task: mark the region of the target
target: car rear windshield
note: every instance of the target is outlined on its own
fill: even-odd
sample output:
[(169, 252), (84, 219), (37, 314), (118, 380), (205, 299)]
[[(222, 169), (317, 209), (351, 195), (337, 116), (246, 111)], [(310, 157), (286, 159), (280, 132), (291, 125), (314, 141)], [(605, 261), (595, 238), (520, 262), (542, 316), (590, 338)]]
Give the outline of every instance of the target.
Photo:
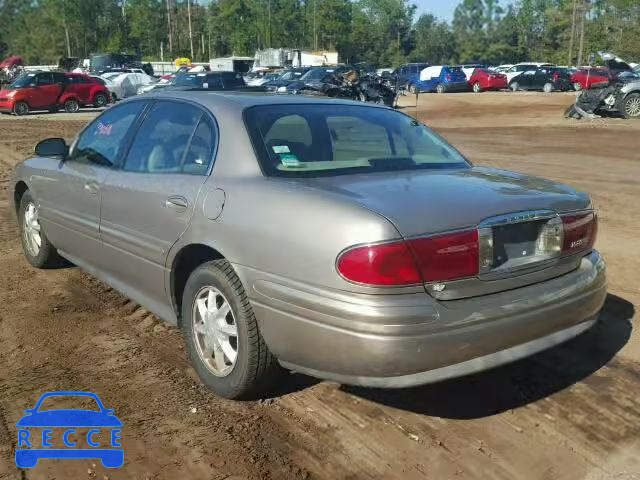
[(469, 164), (461, 154), (423, 124), (408, 116), (391, 109), (353, 105), (305, 104), (301, 105), (265, 105), (250, 107), (245, 112), (245, 122), (264, 172), (268, 175), (290, 177), (310, 177), (406, 170), (437, 169), (469, 169)]
[(207, 75), (206, 73), (183, 73), (176, 75), (174, 83), (176, 86), (199, 87), (205, 82)]

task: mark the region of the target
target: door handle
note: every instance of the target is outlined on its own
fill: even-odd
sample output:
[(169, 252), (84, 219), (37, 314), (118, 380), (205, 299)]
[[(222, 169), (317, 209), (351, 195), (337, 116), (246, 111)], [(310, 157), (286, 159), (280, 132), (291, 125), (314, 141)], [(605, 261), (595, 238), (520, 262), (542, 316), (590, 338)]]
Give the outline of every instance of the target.
[(187, 199), (181, 196), (169, 196), (163, 203), (164, 208), (171, 208), (175, 210), (181, 211), (187, 209), (189, 204)]
[(89, 182), (84, 185), (85, 192), (86, 191), (90, 193), (90, 194), (94, 195), (98, 194), (98, 193), (100, 189), (98, 184), (94, 182)]

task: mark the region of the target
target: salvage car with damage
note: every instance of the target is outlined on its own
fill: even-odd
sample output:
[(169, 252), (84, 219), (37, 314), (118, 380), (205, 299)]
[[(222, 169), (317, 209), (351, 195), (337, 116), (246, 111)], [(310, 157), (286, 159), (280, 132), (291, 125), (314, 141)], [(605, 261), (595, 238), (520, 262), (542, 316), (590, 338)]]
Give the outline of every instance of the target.
[(165, 90), (123, 101), (97, 116), (69, 146), (62, 138), (46, 139), (36, 146), (35, 155), (18, 165), (8, 186), (16, 211), (25, 258), (35, 267), (53, 267), (63, 258), (101, 279), (166, 321), (181, 327), (192, 364), (204, 384), (218, 394), (232, 398), (255, 396), (276, 385), (283, 368), (349, 384), (390, 388), (407, 387), (470, 374), (522, 358), (577, 336), (595, 324), (606, 295), (605, 263), (594, 247), (598, 220), (589, 196), (568, 186), (523, 174), (475, 166), (427, 126), (402, 112), (383, 106), (325, 98)]

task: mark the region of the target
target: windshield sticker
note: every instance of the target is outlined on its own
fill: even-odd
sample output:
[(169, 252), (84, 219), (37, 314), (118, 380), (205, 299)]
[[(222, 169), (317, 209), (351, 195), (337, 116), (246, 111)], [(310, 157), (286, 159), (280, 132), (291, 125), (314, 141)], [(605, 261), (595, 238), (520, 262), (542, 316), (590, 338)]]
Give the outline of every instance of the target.
[(279, 154), (286, 153), (290, 153), (290, 150), (288, 146), (284, 145), (284, 146), (272, 146), (274, 153)]
[(280, 160), (283, 165), (289, 167), (294, 166), (298, 166), (301, 164), (300, 163), (296, 155), (292, 154), (281, 154), (280, 156)]
[(101, 122), (99, 122), (97, 126), (97, 132), (99, 135), (110, 136), (112, 132), (112, 124), (105, 124)]

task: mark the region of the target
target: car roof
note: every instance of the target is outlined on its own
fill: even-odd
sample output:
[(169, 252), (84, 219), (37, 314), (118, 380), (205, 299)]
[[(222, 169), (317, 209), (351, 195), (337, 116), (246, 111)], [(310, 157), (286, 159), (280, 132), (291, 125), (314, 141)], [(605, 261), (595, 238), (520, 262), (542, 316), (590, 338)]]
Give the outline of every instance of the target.
[[(365, 106), (360, 102), (325, 97), (321, 98), (301, 95), (287, 95), (267, 94), (260, 92), (220, 91), (185, 91), (160, 89), (156, 92), (152, 91), (145, 98), (171, 99), (191, 101), (199, 104), (206, 108), (221, 108), (232, 110), (241, 111), (254, 106), (267, 105), (298, 105), (302, 104), (309, 105), (315, 104), (344, 105), (354, 105)], [(371, 104), (367, 107), (378, 108), (386, 108)]]

